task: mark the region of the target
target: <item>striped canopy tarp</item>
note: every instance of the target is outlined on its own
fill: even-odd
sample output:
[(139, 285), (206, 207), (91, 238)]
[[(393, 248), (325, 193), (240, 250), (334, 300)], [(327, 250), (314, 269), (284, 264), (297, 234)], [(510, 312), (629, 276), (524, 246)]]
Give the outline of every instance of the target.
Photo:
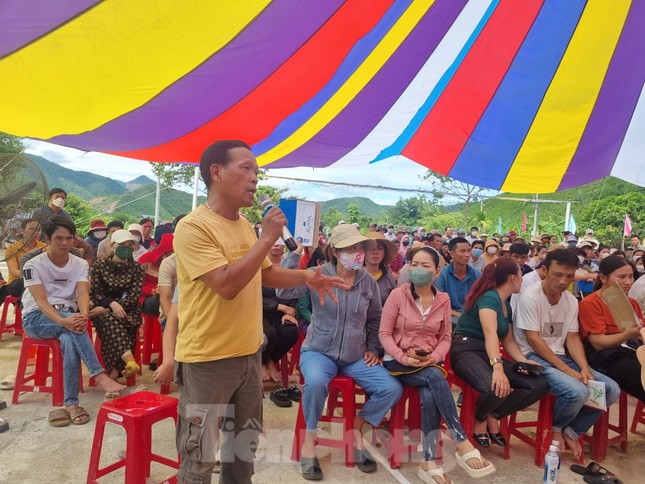
[(363, 164), (369, 177), (369, 163), (393, 156), (403, 156), (433, 170), (468, 183), (509, 192), (550, 192), (577, 186), (611, 174), (645, 186), (645, 0), (216, 0), (28, 0), (1, 0), (0, 5), (0, 130), (85, 150), (100, 151), (150, 161), (198, 161), (202, 150), (215, 139), (245, 139), (252, 147), (261, 165), (269, 167), (328, 166), (341, 160)]

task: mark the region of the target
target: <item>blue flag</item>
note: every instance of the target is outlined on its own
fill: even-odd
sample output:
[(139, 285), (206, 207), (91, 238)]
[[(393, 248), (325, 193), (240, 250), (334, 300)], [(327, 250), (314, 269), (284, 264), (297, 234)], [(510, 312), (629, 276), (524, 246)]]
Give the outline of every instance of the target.
[(571, 213), (569, 221), (569, 225), (568, 230), (572, 232), (572, 234), (576, 234), (577, 229), (575, 221), (573, 216)]

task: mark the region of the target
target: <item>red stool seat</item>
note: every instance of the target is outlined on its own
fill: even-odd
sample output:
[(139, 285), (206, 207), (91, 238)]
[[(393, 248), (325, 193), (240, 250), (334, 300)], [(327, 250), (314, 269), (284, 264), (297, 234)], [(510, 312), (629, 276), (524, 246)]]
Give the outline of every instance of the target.
[(631, 433), (636, 433), (636, 428), (639, 423), (645, 424), (645, 406), (641, 400), (637, 400), (637, 402), (632, 422), (630, 429)]
[[(554, 394), (546, 393), (539, 402), (537, 421), (516, 422), (517, 414), (511, 415), (509, 424), (510, 434), (516, 437), (531, 446), (535, 448), (535, 457), (534, 461), (536, 466), (540, 467), (544, 467), (544, 457), (552, 441), (553, 409), (555, 398)], [(532, 438), (520, 429), (534, 427), (536, 427), (535, 438)], [(582, 452), (579, 462), (584, 464), (584, 455)], [(580, 439), (580, 445), (583, 446), (583, 436)]]
[[(402, 456), (404, 452), (410, 455), (417, 452), (419, 443), (421, 439), (421, 406), (419, 388), (413, 387), (403, 386), (403, 392), (401, 397), (397, 403), (392, 407), (389, 419), (384, 421), (381, 428), (375, 429), (375, 434), (378, 439), (387, 448), (391, 468), (396, 469), (401, 466)], [(405, 426), (408, 428), (409, 436), (412, 441), (410, 444), (404, 443)], [(437, 459), (440, 459), (440, 440), (437, 446)]]
[[(475, 422), (475, 413), (476, 403), (479, 396), (479, 393), (453, 372), (450, 368), (446, 368), (448, 373), (447, 379), (450, 384), (459, 387), (462, 392), (462, 402), (460, 412), (460, 420), (465, 433), (474, 445), (477, 445), (473, 438), (473, 434)], [(503, 449), (503, 455), (506, 460), (510, 458), (510, 438), (511, 434), (507, 417), (500, 420), (500, 431), (508, 443)]]
[[(52, 405), (56, 407), (64, 405), (64, 390), (63, 359), (59, 340), (55, 338), (49, 339), (32, 339), (24, 334), (18, 366), (12, 401), (15, 406), (19, 403), (19, 397), (22, 392), (47, 393), (52, 393)], [(27, 367), (30, 362), (30, 352), (35, 358), (35, 369), (33, 374), (27, 374)], [(79, 389), (83, 391), (82, 373), (79, 373), (80, 382)], [(46, 384), (48, 379), (52, 379), (50, 384)]]
[[(623, 452), (628, 453), (628, 443), (627, 436), (628, 418), (627, 414), (628, 406), (628, 393), (621, 391), (618, 404), (619, 414), (618, 425), (611, 424), (609, 420), (609, 415), (611, 407), (605, 412), (603, 412), (601, 416), (595, 424), (593, 428), (593, 433), (591, 436), (585, 435), (584, 440), (592, 445), (592, 457), (594, 461), (602, 461), (605, 459), (608, 447), (612, 445), (619, 444)], [(609, 431), (616, 432), (616, 436), (609, 438)]]
[[(3, 306), (2, 313), (0, 317), (0, 342), (2, 340), (4, 333), (10, 333), (12, 332), (17, 335), (23, 335), (21, 310), (18, 304), (19, 298), (12, 296), (6, 296)], [(9, 307), (12, 303), (14, 306), (14, 325), (7, 327), (6, 324)]]
[[(171, 418), (177, 423), (177, 410), (178, 400), (171, 397), (164, 396), (148, 391), (141, 391), (103, 403), (98, 413), (87, 479), (87, 483), (93, 483), (101, 477), (125, 466), (125, 483), (144, 484), (149, 476), (151, 462), (155, 461), (176, 469), (179, 469), (179, 460), (174, 460), (152, 453), (152, 425), (167, 418)], [(127, 452), (125, 458), (100, 469), (100, 459), (106, 422), (119, 425), (125, 429), (127, 438)]]
[[(321, 416), (320, 422), (342, 423), (342, 436), (340, 439), (317, 437), (316, 445), (345, 449), (345, 461), (347, 467), (354, 467), (354, 454), (353, 421), (356, 415), (355, 392), (355, 384), (352, 378), (344, 376), (335, 376), (328, 385), (329, 390), (328, 405), (332, 400), (332, 395), (342, 394), (342, 417), (333, 416), (333, 413)], [(300, 453), (306, 430), (306, 425), (302, 407), (303, 403), (305, 389), (299, 405), (292, 449), (291, 459), (294, 461), (300, 461)]]

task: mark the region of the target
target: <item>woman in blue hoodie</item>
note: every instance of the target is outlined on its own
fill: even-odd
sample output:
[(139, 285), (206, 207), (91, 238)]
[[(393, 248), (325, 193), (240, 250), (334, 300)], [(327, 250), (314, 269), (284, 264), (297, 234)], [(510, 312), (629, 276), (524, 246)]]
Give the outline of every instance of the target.
[[(363, 268), (365, 251), (373, 248), (377, 242), (364, 236), (351, 224), (341, 224), (332, 229), (327, 250), (328, 263), (322, 266), (322, 273), (342, 277), (350, 290), (336, 290), (337, 303), (327, 296), (322, 304), (318, 293), (311, 295), (313, 309), (311, 322), (301, 351), (300, 366), (305, 382), (302, 400), (302, 406), (307, 428), (301, 451), (301, 471), (304, 479), (315, 480), (322, 479), (322, 471), (316, 455), (315, 443), (317, 426), (320, 419), (328, 392), (328, 384), (336, 374), (351, 377), (370, 396), (354, 421), (355, 463), (362, 472), (372, 472), (376, 470), (376, 462), (364, 447), (361, 430), (366, 422), (377, 427), (386, 413), (401, 398), (402, 385), (379, 364), (378, 356), (380, 348), (378, 334), (382, 308), (377, 282)], [(293, 288), (276, 290), (279, 298), (294, 299), (311, 292), (305, 285)]]

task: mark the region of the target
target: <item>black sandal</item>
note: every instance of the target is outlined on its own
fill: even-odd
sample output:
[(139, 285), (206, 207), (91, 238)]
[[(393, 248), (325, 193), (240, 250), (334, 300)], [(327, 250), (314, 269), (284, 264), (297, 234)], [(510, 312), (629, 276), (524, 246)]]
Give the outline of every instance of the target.
[(603, 483), (618, 484), (622, 484), (622, 480), (618, 479), (612, 472), (595, 462), (591, 462), (586, 467), (578, 464), (573, 464), (570, 468), (573, 472), (584, 476), (584, 482), (591, 484), (599, 484)]
[(301, 390), (295, 385), (291, 385), (286, 391), (286, 396), (287, 394), (288, 398), (295, 402), (300, 402), (302, 394)]
[(301, 473), (304, 479), (309, 480), (315, 480), (315, 481), (323, 479), (323, 474), (317, 457), (302, 457), (301, 455), (300, 461)]
[(287, 394), (287, 390), (283, 388), (274, 391), (270, 393), (270, 399), (276, 406), (284, 408), (292, 406), (292, 402), (290, 398), (289, 398)]
[(490, 445), (489, 434), (487, 433), (473, 433), (473, 437), (480, 446), (484, 448), (488, 448)]

